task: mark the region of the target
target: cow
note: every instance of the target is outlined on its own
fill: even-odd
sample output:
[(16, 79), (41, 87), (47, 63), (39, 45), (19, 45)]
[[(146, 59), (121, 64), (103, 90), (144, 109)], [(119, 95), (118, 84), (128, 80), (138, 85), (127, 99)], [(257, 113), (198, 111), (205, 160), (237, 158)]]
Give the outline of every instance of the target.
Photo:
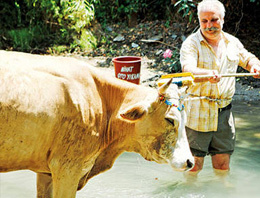
[(74, 58), (36, 55), (18, 52), (0, 51), (0, 172), (6, 172), (27, 169), (37, 173), (37, 197), (71, 198), (76, 196), (76, 192), (85, 186), (89, 179), (111, 168), (117, 157), (124, 152), (136, 152), (143, 156), (146, 160), (170, 164), (174, 169), (182, 171), (192, 168), (194, 160), (190, 151), (185, 131), (185, 113), (181, 104), (178, 88), (170, 86), (171, 81), (157, 89), (135, 84), (118, 79), (109, 74), (99, 70), (95, 67)]

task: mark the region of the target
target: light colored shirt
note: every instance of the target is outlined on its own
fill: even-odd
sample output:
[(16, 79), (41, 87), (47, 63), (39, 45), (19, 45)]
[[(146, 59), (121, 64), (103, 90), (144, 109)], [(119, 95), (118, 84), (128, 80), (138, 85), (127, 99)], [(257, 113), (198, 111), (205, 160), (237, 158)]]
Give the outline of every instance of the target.
[[(213, 131), (217, 131), (218, 119), (218, 109), (225, 107), (231, 103), (235, 90), (235, 77), (224, 77), (217, 83), (212, 83), (208, 82), (196, 83), (187, 89), (188, 98), (185, 102), (185, 107), (187, 115), (187, 122), (186, 126), (194, 130), (204, 132)], [(181, 65), (194, 65), (195, 62), (198, 68), (217, 70), (220, 74), (231, 73), (236, 73), (238, 65), (244, 68), (246, 68), (248, 61), (252, 58), (256, 58), (253, 54), (247, 51), (239, 40), (230, 34), (223, 32), (222, 33), (224, 37), (225, 44), (222, 53), (221, 57), (217, 57), (213, 49), (204, 38), (199, 29), (197, 32), (189, 36), (183, 43), (180, 52), (180, 59)]]

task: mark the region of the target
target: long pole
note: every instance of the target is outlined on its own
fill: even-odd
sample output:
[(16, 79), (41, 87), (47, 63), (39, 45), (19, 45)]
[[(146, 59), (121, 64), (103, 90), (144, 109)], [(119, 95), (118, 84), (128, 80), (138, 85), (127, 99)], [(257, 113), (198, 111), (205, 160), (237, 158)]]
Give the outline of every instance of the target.
[[(226, 74), (218, 74), (222, 76), (220, 77), (239, 77), (254, 76), (258, 74), (255, 73), (230, 73)], [(203, 82), (208, 81), (208, 79), (215, 76), (216, 75), (194, 75), (194, 82)]]
[[(239, 77), (254, 76), (258, 74), (255, 73), (231, 73), (227, 74), (218, 74), (221, 75), (223, 77)], [(210, 78), (216, 76), (214, 75), (194, 75), (195, 78)]]

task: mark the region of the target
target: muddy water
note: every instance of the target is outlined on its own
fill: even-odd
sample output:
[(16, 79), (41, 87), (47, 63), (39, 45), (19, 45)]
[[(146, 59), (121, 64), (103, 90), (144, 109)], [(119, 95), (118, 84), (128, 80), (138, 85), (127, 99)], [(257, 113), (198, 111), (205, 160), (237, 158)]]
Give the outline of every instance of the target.
[[(232, 157), (230, 174), (225, 183), (214, 176), (211, 166), (210, 157), (206, 157), (203, 171), (200, 174), (196, 182), (187, 185), (182, 173), (172, 171), (168, 165), (161, 165), (151, 162), (146, 161), (137, 154), (131, 153), (125, 153), (117, 159), (112, 169), (93, 178), (82, 190), (77, 193), (77, 198), (133, 198), (206, 198), (260, 198), (260, 105), (256, 103), (249, 104), (240, 103), (236, 103), (233, 108), (236, 124), (237, 136), (236, 149)], [(31, 198), (36, 197), (36, 179), (35, 174), (29, 171), (16, 171), (18, 172), (4, 173), (0, 173), (0, 198)]]

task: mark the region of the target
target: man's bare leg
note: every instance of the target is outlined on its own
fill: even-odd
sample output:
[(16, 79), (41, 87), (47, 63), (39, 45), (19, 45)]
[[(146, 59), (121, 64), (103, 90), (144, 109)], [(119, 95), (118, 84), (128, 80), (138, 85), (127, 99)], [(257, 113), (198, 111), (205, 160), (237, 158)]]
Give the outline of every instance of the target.
[(195, 163), (194, 167), (190, 170), (186, 172), (184, 172), (184, 177), (185, 175), (186, 180), (188, 183), (192, 183), (196, 181), (197, 180), (197, 176), (200, 171), (202, 170), (204, 162), (204, 157), (196, 157), (195, 155), (194, 159), (195, 157)]
[(226, 179), (226, 178), (229, 174), (230, 168), (229, 163), (230, 165), (230, 154), (217, 154), (212, 156), (212, 163), (215, 175), (224, 183), (226, 187), (232, 187), (232, 186)]

